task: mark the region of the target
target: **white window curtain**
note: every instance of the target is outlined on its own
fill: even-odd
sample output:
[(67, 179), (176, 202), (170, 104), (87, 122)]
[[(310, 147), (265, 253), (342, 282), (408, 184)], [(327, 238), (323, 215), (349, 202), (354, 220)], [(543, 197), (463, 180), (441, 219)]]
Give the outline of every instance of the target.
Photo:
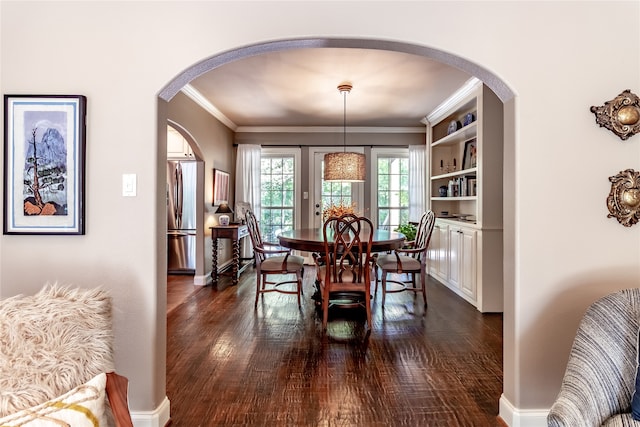
[[(235, 202), (246, 202), (251, 205), (251, 209), (258, 219), (260, 218), (261, 206), (260, 190), (261, 160), (261, 145), (238, 144), (235, 175), (236, 180), (235, 193)], [(253, 256), (250, 244), (243, 244), (241, 257), (249, 257)]]
[(260, 201), (261, 149), (260, 145), (239, 144), (237, 149), (236, 174), (235, 202), (245, 202), (250, 203), (253, 212), (259, 219), (261, 207)]
[(409, 221), (418, 221), (427, 208), (426, 198), (427, 158), (427, 154), (426, 145), (409, 145)]

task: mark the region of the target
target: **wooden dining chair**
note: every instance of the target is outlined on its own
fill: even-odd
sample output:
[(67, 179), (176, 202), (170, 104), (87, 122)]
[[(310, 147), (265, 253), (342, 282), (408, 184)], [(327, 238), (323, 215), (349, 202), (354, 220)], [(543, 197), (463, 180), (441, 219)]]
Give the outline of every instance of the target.
[(370, 331), (372, 325), (371, 314), (371, 250), (373, 235), (373, 224), (368, 218), (349, 215), (339, 217), (329, 217), (323, 225), (324, 251), (321, 255), (315, 256), (318, 282), (322, 296), (322, 308), (323, 316), (322, 324), (323, 332), (327, 329), (329, 307), (333, 305), (348, 306), (363, 306), (366, 311), (367, 327)]
[[(290, 250), (273, 243), (263, 241), (262, 239), (258, 221), (252, 211), (246, 211), (245, 218), (253, 248), (256, 272), (256, 295), (254, 309), (257, 308), (258, 300), (259, 296), (270, 292), (277, 292), (287, 294), (297, 294), (298, 306), (301, 307), (301, 296), (303, 293), (302, 284), (302, 280), (304, 272), (304, 261), (303, 257), (291, 254)], [(269, 280), (269, 276), (273, 275), (286, 276), (291, 274), (295, 275), (295, 280)], [(291, 284), (295, 284), (295, 289), (291, 290)]]
[[(390, 254), (380, 254), (377, 258), (376, 263), (377, 269), (381, 269), (382, 291), (382, 301), (381, 305), (384, 307), (387, 293), (403, 292), (404, 291), (422, 292), (425, 309), (427, 305), (426, 281), (427, 271), (426, 267), (427, 257), (427, 251), (435, 223), (435, 214), (430, 210), (423, 214), (418, 225), (415, 240), (407, 243), (406, 248), (396, 249)], [(400, 278), (389, 279), (389, 274), (394, 274), (399, 275), (404, 274), (408, 275), (409, 280), (404, 280)], [(416, 286), (416, 274), (420, 274), (420, 286)], [(386, 283), (391, 283), (396, 286), (392, 288), (388, 288)], [(376, 291), (379, 279), (376, 273)]]

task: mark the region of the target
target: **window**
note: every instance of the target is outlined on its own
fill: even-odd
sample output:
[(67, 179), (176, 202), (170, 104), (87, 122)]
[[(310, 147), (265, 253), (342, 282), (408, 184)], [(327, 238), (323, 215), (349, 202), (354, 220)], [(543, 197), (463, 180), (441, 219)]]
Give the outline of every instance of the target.
[(261, 160), (261, 210), (260, 227), (263, 240), (274, 243), (278, 241), (277, 236), (280, 232), (294, 229), (295, 223), (295, 201), (296, 197), (295, 180), (295, 155), (267, 154), (263, 152)]
[(386, 154), (380, 153), (377, 157), (377, 166), (376, 170), (377, 180), (376, 192), (377, 204), (376, 208), (377, 218), (377, 227), (384, 229), (393, 230), (401, 224), (407, 223), (409, 219), (409, 162), (408, 155)]

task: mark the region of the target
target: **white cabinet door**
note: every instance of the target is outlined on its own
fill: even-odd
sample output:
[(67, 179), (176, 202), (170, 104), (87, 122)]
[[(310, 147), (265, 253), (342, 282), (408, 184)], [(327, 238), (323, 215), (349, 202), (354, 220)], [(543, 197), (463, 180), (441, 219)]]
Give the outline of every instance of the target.
[(448, 231), (449, 246), (448, 261), (448, 273), (449, 271), (448, 281), (451, 288), (460, 289), (461, 273), (461, 269), (463, 264), (462, 253), (462, 232), (459, 226), (449, 226)]
[(476, 302), (476, 230), (453, 226), (449, 226), (449, 284), (454, 288), (459, 290), (471, 300)]
[(460, 288), (462, 292), (474, 301), (477, 299), (476, 286), (476, 253), (477, 249), (476, 244), (476, 231), (471, 229), (465, 229), (463, 228), (460, 235), (461, 239), (461, 255)]
[(441, 242), (439, 230), (440, 226), (436, 223), (433, 230), (427, 253), (427, 263), (428, 273), (433, 276), (437, 275), (439, 267), (439, 253), (441, 250)]
[(183, 158), (185, 157), (183, 140), (175, 138), (167, 138), (167, 157), (172, 158)]
[(167, 157), (170, 159), (193, 159), (194, 155), (191, 147), (187, 140), (183, 137), (180, 133), (170, 126), (168, 126), (167, 143)]
[(434, 227), (429, 245), (428, 254), (428, 271), (431, 276), (440, 278), (445, 281), (448, 280), (448, 266), (447, 262), (449, 249), (448, 246), (448, 226), (437, 222)]

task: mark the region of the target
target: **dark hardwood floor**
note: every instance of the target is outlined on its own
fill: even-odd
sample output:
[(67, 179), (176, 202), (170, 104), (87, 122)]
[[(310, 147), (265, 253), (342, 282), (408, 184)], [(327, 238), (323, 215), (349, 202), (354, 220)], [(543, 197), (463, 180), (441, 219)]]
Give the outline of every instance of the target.
[(230, 286), (230, 278), (224, 277), (217, 287), (196, 287), (186, 284), (193, 279), (187, 276), (170, 276), (168, 289), (167, 395), (171, 403), (171, 426), (500, 426), (505, 426), (498, 418), (498, 401), (502, 391), (502, 314), (482, 314), (433, 279), (428, 282), (429, 308), (424, 311), (419, 294), (417, 299), (409, 293), (388, 294), (384, 311), (380, 305), (381, 291), (373, 301), (373, 329), (367, 339), (363, 312), (358, 310), (333, 310), (325, 337), (321, 331), (321, 319), (312, 299), (314, 267), (306, 266), (303, 305), (298, 309), (295, 296), (272, 293), (263, 296), (254, 312), (255, 272), (251, 268), (243, 274), (237, 287)]

